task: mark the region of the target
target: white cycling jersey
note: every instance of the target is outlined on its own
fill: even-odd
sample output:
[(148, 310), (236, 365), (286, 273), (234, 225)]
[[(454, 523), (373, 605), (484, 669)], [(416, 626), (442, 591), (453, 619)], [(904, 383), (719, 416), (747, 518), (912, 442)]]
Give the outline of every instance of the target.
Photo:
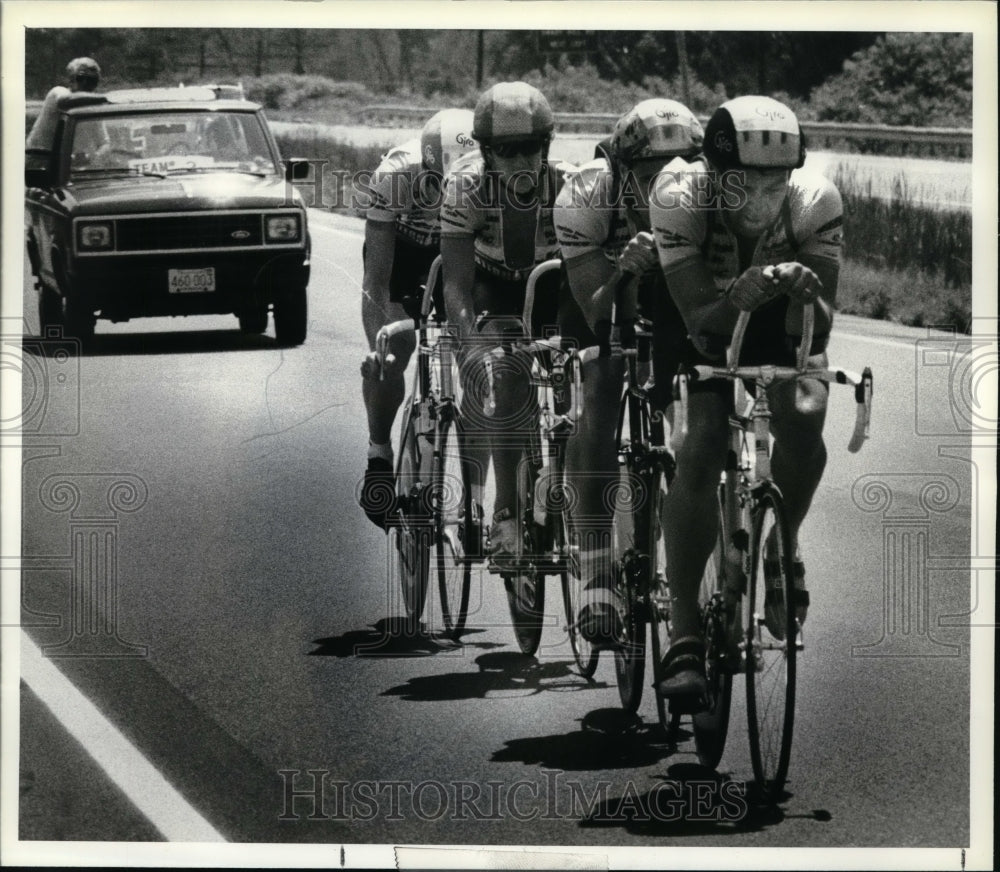
[(518, 203), (502, 201), (505, 195), (490, 184), (482, 156), (471, 151), (456, 162), (446, 178), (444, 200), (441, 210), (441, 235), (455, 237), (474, 237), (476, 264), (487, 272), (505, 280), (519, 281), (525, 279), (534, 265), (559, 255), (559, 247), (552, 216), (554, 202), (572, 165), (563, 163), (549, 163), (542, 177), (537, 205), (530, 208), (519, 207)]
[(567, 260), (595, 251), (600, 251), (614, 264), (632, 236), (623, 209), (616, 204), (612, 170), (606, 158), (598, 158), (580, 166), (577, 171), (570, 174), (556, 201), (553, 216), (555, 229), (563, 256)]
[(440, 207), (441, 197), (437, 186), (427, 184), (431, 176), (423, 169), (419, 137), (403, 143), (387, 152), (373, 174), (369, 184), (372, 202), (366, 213), (367, 220), (382, 222), (394, 222), (397, 234), (422, 247), (437, 246), (440, 238)]
[(658, 176), (650, 207), (650, 219), (665, 277), (702, 257), (712, 272), (717, 290), (722, 291), (749, 265), (763, 266), (796, 260), (803, 255), (830, 260), (839, 264), (843, 238), (843, 212), (840, 194), (831, 182), (817, 173), (801, 169), (792, 171), (786, 196), (777, 220), (761, 236), (748, 262), (741, 265), (737, 239), (724, 222), (725, 200), (737, 197), (737, 186), (710, 176), (704, 164), (693, 164), (686, 168)]

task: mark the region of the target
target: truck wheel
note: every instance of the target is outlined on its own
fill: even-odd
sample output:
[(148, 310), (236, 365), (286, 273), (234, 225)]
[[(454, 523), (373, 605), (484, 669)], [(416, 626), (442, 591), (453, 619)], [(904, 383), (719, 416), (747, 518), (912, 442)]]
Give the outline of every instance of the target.
[(65, 297), (63, 312), (63, 323), (65, 335), (78, 339), (83, 346), (87, 345), (94, 337), (96, 319), (91, 309), (83, 305), (81, 301), (74, 295)]
[(307, 330), (307, 301), (306, 288), (302, 286), (285, 290), (276, 297), (273, 308), (276, 339), (279, 344), (287, 347), (299, 345), (305, 341)]
[(268, 322), (268, 310), (266, 304), (261, 304), (251, 308), (238, 315), (240, 331), (245, 334), (261, 334), (266, 331)]
[(50, 286), (39, 280), (37, 284), (38, 298), (39, 333), (44, 338), (48, 328), (61, 326), (63, 322), (62, 313), (62, 303), (57, 291)]

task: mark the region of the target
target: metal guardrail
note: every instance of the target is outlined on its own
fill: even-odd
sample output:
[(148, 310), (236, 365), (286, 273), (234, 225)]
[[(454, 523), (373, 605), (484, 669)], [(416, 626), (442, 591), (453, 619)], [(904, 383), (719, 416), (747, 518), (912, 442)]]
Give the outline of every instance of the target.
[[(874, 140), (884, 142), (905, 142), (917, 144), (933, 144), (971, 148), (973, 135), (971, 128), (907, 127), (872, 124), (801, 121), (801, 126), (807, 137), (813, 140)], [(372, 105), (361, 108), (359, 114), (362, 121), (381, 119), (408, 123), (418, 127), (438, 109), (396, 105)], [(601, 133), (610, 133), (619, 116), (613, 114), (591, 113), (557, 113), (555, 117), (557, 128), (566, 131), (583, 131)], [(701, 120), (705, 125), (708, 119), (704, 116)]]
[[(802, 121), (800, 126), (813, 144), (838, 140), (893, 142), (942, 145), (971, 151), (973, 136), (972, 128), (911, 127), (870, 124)], [(382, 104), (362, 107), (358, 113), (361, 121), (372, 121), (378, 119), (420, 126), (438, 110), (431, 108)], [(596, 113), (554, 113), (558, 129), (568, 132), (590, 132), (602, 134), (610, 133), (619, 115)], [(43, 101), (27, 101), (26, 107), (29, 117), (40, 110)], [(701, 120), (705, 125), (708, 119), (704, 116)]]

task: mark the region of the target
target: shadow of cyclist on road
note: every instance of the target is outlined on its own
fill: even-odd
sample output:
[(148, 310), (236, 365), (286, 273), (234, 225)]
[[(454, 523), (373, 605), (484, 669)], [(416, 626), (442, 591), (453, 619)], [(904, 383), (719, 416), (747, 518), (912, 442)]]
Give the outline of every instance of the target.
[(309, 656), (360, 657), (418, 657), (438, 655), (461, 655), (462, 649), (478, 648), (483, 649), (501, 647), (499, 643), (478, 643), (468, 637), (482, 631), (467, 631), (462, 645), (423, 630), (414, 632), (408, 620), (402, 617), (382, 618), (366, 629), (348, 631), (339, 636), (314, 640), (317, 648), (309, 652)]
[[(383, 691), (383, 696), (397, 696), (410, 701), (431, 701), (477, 699), (492, 699), (529, 696), (544, 692), (592, 690), (607, 686), (600, 683), (583, 682), (569, 661), (538, 661), (533, 657), (510, 651), (485, 653), (476, 658), (477, 672), (461, 672), (413, 677), (404, 684)], [(468, 642), (463, 641), (464, 647), (469, 647)]]
[(517, 762), (566, 771), (634, 768), (652, 765), (670, 755), (672, 747), (664, 741), (658, 724), (646, 724), (639, 716), (617, 708), (605, 708), (591, 711), (580, 720), (580, 729), (567, 733), (509, 740), (503, 749), (496, 751), (490, 759), (495, 762)]

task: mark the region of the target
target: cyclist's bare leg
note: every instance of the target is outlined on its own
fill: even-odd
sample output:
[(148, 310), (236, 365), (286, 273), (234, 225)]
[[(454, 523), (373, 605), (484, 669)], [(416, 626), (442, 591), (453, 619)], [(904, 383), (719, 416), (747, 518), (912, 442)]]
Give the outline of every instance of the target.
[[(773, 415), (771, 427), (775, 439), (772, 454), (772, 475), (783, 495), (789, 527), (791, 553), (798, 562), (798, 534), (824, 471), (827, 455), (822, 433), (825, 420), (829, 387), (825, 383), (813, 380), (802, 380), (775, 385), (769, 392)], [(799, 563), (792, 568), (796, 588), (805, 588), (805, 578), (801, 575), (804, 565)], [(796, 616), (801, 626), (807, 617), (807, 601), (796, 603)], [(825, 356), (812, 361), (825, 363)]]
[[(825, 468), (827, 453), (822, 433), (825, 421), (829, 388), (825, 383), (815, 380), (801, 380), (774, 385), (768, 392), (773, 415), (770, 427), (775, 438), (771, 461), (773, 477), (783, 496), (793, 551), (797, 550), (799, 529), (806, 515)], [(825, 358), (817, 356), (812, 361), (825, 364)]]
[(569, 504), (573, 506), (573, 534), (579, 548), (581, 577), (586, 583), (611, 584), (610, 534), (613, 511), (613, 489), (618, 477), (617, 450), (615, 439), (618, 407), (623, 381), (623, 361), (609, 358), (598, 358), (585, 363), (583, 369), (583, 416), (577, 421), (575, 433), (569, 438), (566, 448), (566, 472)]
[(370, 351), (362, 363), (362, 390), (367, 416), (370, 442), (376, 445), (385, 445), (391, 442), (391, 433), (394, 420), (405, 394), (404, 373), (415, 346), (413, 334), (402, 334), (394, 338), (381, 379), (377, 362), (374, 352), (376, 335), (381, 327), (390, 322), (407, 318), (406, 313), (401, 305), (389, 302), (387, 292), (376, 295), (382, 299), (374, 299), (375, 295), (365, 294), (362, 300), (362, 319)]
[(717, 535), (717, 491), (728, 445), (728, 400), (719, 393), (705, 391), (690, 393), (688, 405), (688, 435), (678, 455), (676, 476), (665, 499), (663, 523), (671, 600), (672, 637), (699, 636), (701, 632), (697, 593), (707, 560), (715, 544)]
[(537, 397), (527, 378), (527, 373), (519, 370), (515, 372), (508, 371), (495, 380), (494, 387), (496, 410), (494, 417), (489, 421), (488, 428), (496, 482), (496, 498), (493, 513), (509, 512), (511, 518), (516, 518), (518, 510), (517, 495), (517, 474), (522, 448), (526, 444), (529, 428), (537, 427)]

